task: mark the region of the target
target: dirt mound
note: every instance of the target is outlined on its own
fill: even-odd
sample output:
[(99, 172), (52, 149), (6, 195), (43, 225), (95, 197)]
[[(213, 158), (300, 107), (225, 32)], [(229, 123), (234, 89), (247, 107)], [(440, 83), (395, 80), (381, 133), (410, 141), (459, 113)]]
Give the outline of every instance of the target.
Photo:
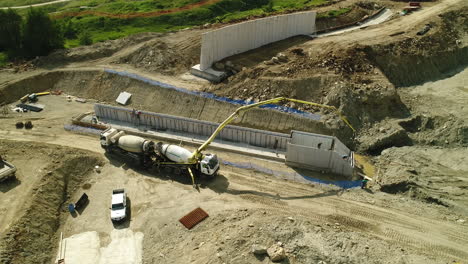
[(85, 151), (35, 143), (22, 143), (18, 142), (2, 141), (1, 148), (8, 153), (8, 148), (15, 148), (23, 151), (24, 155), (39, 153), (35, 151), (31, 152), (31, 149), (39, 149), (47, 154), (53, 162), (52, 164), (45, 169), (45, 173), (38, 172), (37, 176), (40, 180), (29, 199), (29, 205), (24, 213), (1, 238), (0, 245), (0, 258), (2, 263), (50, 263), (52, 257), (57, 244), (56, 232), (60, 223), (60, 213), (66, 211), (64, 205), (69, 202), (68, 198), (79, 186), (95, 165), (102, 162), (100, 158), (96, 155)]
[(467, 153), (466, 148), (453, 148), (448, 151), (439, 147), (415, 146), (411, 147), (391, 148), (383, 151), (381, 156), (377, 157), (377, 166), (380, 172), (377, 179), (381, 186), (380, 190), (390, 193), (406, 195), (412, 198), (426, 202), (452, 208), (455, 212), (467, 215), (468, 213), (467, 207), (468, 203), (463, 195), (466, 191), (464, 184), (468, 169), (465, 160)]
[(39, 66), (47, 66), (72, 62), (77, 62), (89, 60), (93, 60), (108, 57), (128, 46), (135, 45), (164, 35), (160, 33), (140, 33), (138, 34), (132, 35), (121, 39), (104, 41), (88, 46), (81, 46), (76, 48), (59, 50), (56, 51), (47, 56), (38, 58), (34, 63)]
[(114, 63), (121, 64), (129, 64), (140, 69), (144, 69), (149, 72), (156, 72), (171, 75), (187, 72), (193, 65), (198, 64), (199, 60), (201, 45), (201, 35), (198, 34), (194, 35), (193, 34), (182, 40), (174, 42), (160, 39), (147, 43), (142, 47), (137, 50), (114, 61)]
[[(377, 122), (388, 117), (396, 117), (401, 118), (409, 115), (407, 108), (402, 102), (396, 90), (372, 64), (367, 58), (362, 46), (356, 46), (343, 51), (326, 51), (318, 55), (310, 56), (308, 51), (296, 46), (278, 54), (269, 61), (250, 68), (242, 68), (240, 72), (230, 77), (221, 84), (212, 85), (207, 89), (219, 95), (235, 98), (258, 100), (283, 96), (332, 105), (342, 110), (354, 127), (359, 129), (369, 123)], [(305, 106), (289, 104), (301, 110), (317, 112), (321, 110)], [(320, 111), (322, 115), (327, 115), (327, 111)]]

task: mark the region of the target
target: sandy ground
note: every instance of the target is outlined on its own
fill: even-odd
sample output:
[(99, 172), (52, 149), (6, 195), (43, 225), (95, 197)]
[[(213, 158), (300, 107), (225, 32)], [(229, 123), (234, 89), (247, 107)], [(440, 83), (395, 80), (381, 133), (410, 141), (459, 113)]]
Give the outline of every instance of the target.
[(66, 263), (87, 264), (137, 264), (142, 263), (142, 248), (143, 234), (139, 232), (135, 233), (128, 229), (126, 230), (113, 230), (110, 234), (109, 242), (107, 246), (101, 248), (101, 242), (98, 233), (94, 231), (86, 232), (74, 235), (68, 238), (64, 239), (62, 243), (63, 247), (61, 255), (57, 259), (66, 259)]
[[(143, 233), (142, 263), (218, 263), (218, 252), (225, 263), (252, 263), (256, 259), (249, 251), (253, 243), (261, 243), (268, 246), (277, 239), (289, 246), (291, 263), (309, 263), (310, 257), (305, 252), (318, 251), (319, 260), (329, 261), (338, 260), (344, 263), (394, 263), (389, 255), (383, 260), (376, 255), (384, 251), (404, 252), (400, 257), (404, 263), (440, 263), (440, 261), (461, 260), (468, 257), (465, 224), (456, 221), (460, 218), (445, 208), (437, 205), (421, 203), (383, 193), (366, 192), (359, 189), (344, 192), (332, 187), (316, 185), (305, 185), (285, 181), (254, 171), (224, 166), (217, 180), (204, 183), (200, 193), (193, 189), (188, 178), (165, 173), (153, 174), (137, 170), (132, 164), (113, 157), (104, 157), (109, 160), (100, 173), (93, 172), (69, 200), (76, 200), (84, 191), (89, 195), (90, 203), (76, 218), (63, 211), (64, 220), (56, 235), (63, 231), (64, 237), (72, 237), (67, 244), (65, 255), (75, 261), (74, 254), (82, 250), (80, 243), (87, 241), (85, 249), (90, 259), (113, 255), (121, 247), (131, 244), (131, 260), (138, 264), (138, 244)], [(63, 130), (63, 125), (73, 115), (90, 109), (93, 104), (68, 103), (63, 96), (47, 96), (39, 99), (46, 107), (42, 113), (15, 114), (6, 122), (2, 122), (0, 138), (31, 141), (40, 141), (72, 147), (82, 148), (102, 153), (96, 137), (74, 134)], [(121, 224), (113, 225), (109, 215), (110, 194), (113, 188), (126, 187), (130, 201), (130, 220)], [(211, 216), (193, 230), (188, 232), (177, 220), (197, 207), (203, 207)], [(38, 118), (32, 131), (19, 131), (12, 126), (18, 120), (25, 120), (26, 116), (30, 119)], [(11, 154), (11, 161), (17, 164), (21, 173), (27, 166), (18, 162), (21, 156)], [(281, 229), (274, 229), (276, 222), (293, 223), (287, 218), (291, 216), (298, 225), (282, 225)], [(239, 155), (219, 153), (221, 157), (237, 160), (246, 158)], [(343, 246), (344, 240), (351, 238), (358, 246)], [(249, 158), (251, 162), (266, 166), (268, 161)], [(367, 246), (371, 251), (364, 254), (350, 254), (350, 251), (365, 252)], [(6, 193), (14, 192), (25, 186), (19, 185)], [(13, 208), (2, 202), (3, 209), (8, 211)], [(336, 246), (344, 247), (344, 251), (335, 251)], [(285, 166), (272, 162), (271, 167)], [(318, 234), (313, 226), (321, 226)], [(121, 236), (117, 231), (127, 231)], [(92, 262), (97, 263), (120, 263), (115, 262)], [(323, 243), (326, 247), (315, 247)], [(113, 258), (103, 257), (109, 261)], [(230, 247), (223, 247), (223, 243)]]

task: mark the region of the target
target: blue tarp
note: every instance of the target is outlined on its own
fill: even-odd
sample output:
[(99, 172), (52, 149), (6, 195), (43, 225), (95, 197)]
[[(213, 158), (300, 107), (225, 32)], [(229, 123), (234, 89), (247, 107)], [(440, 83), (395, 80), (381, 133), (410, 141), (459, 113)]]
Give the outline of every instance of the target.
[[(180, 92), (188, 94), (202, 97), (212, 99), (223, 102), (240, 105), (247, 105), (255, 103), (254, 101), (238, 100), (233, 99), (225, 97), (218, 96), (214, 94), (210, 93), (203, 92), (193, 91), (187, 89), (164, 83), (154, 80), (135, 74), (123, 71), (118, 71), (110, 69), (104, 69), (105, 72), (114, 74), (130, 78), (144, 82), (151, 85), (158, 86), (163, 88), (175, 90)], [(293, 108), (271, 104), (267, 104), (260, 107), (261, 108), (272, 109), (284, 112), (298, 115), (315, 120), (320, 121), (320, 115), (315, 114), (298, 110)]]

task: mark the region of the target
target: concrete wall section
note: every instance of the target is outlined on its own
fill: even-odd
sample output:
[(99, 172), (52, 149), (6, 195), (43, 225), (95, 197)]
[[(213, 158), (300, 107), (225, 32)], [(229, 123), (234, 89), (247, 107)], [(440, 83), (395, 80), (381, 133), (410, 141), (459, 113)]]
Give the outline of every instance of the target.
[(220, 29), (208, 32), (202, 35), (202, 41), (200, 65), (200, 70), (205, 70), (211, 67), (213, 63), (227, 57), (260, 47), (270, 43), (288, 38), (293, 36), (302, 35), (309, 35), (315, 33), (315, 23), (316, 13), (312, 11), (308, 11), (259, 19), (249, 21), (224, 27)]
[(293, 166), (315, 170), (326, 171), (350, 177), (352, 176), (354, 169), (354, 153), (335, 137), (297, 131), (292, 131), (290, 141), (287, 145), (286, 160), (286, 164)]
[[(151, 130), (166, 130), (185, 133), (202, 137), (207, 139), (215, 130), (219, 124), (217, 123), (156, 113), (142, 111), (139, 117), (130, 109), (100, 104), (95, 104), (95, 114), (100, 120), (107, 121), (113, 121), (122, 122), (139, 126), (144, 126)], [(287, 143), (289, 139), (289, 135), (285, 134), (255, 129), (233, 126), (227, 126), (218, 134), (217, 139), (248, 144), (254, 146), (271, 149), (275, 149), (279, 151), (285, 151)]]

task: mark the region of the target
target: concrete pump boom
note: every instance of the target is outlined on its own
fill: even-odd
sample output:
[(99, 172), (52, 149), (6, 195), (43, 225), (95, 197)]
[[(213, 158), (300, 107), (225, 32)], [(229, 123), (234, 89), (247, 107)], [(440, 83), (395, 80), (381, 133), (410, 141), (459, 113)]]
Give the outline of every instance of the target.
[(306, 104), (318, 107), (329, 109), (337, 113), (340, 118), (351, 128), (354, 133), (355, 130), (346, 118), (338, 109), (333, 106), (331, 106), (310, 102), (301, 100), (282, 97), (276, 98), (240, 107), (232, 114), (228, 118), (222, 122), (210, 137), (210, 138), (203, 143), (198, 149), (193, 152), (189, 160), (191, 162), (196, 162), (196, 160), (200, 159), (202, 155), (201, 152), (208, 147), (208, 146), (215, 138), (219, 134), (223, 128), (227, 125), (241, 113), (249, 110), (263, 105), (270, 104), (279, 103), (283, 101), (288, 101), (298, 103)]

